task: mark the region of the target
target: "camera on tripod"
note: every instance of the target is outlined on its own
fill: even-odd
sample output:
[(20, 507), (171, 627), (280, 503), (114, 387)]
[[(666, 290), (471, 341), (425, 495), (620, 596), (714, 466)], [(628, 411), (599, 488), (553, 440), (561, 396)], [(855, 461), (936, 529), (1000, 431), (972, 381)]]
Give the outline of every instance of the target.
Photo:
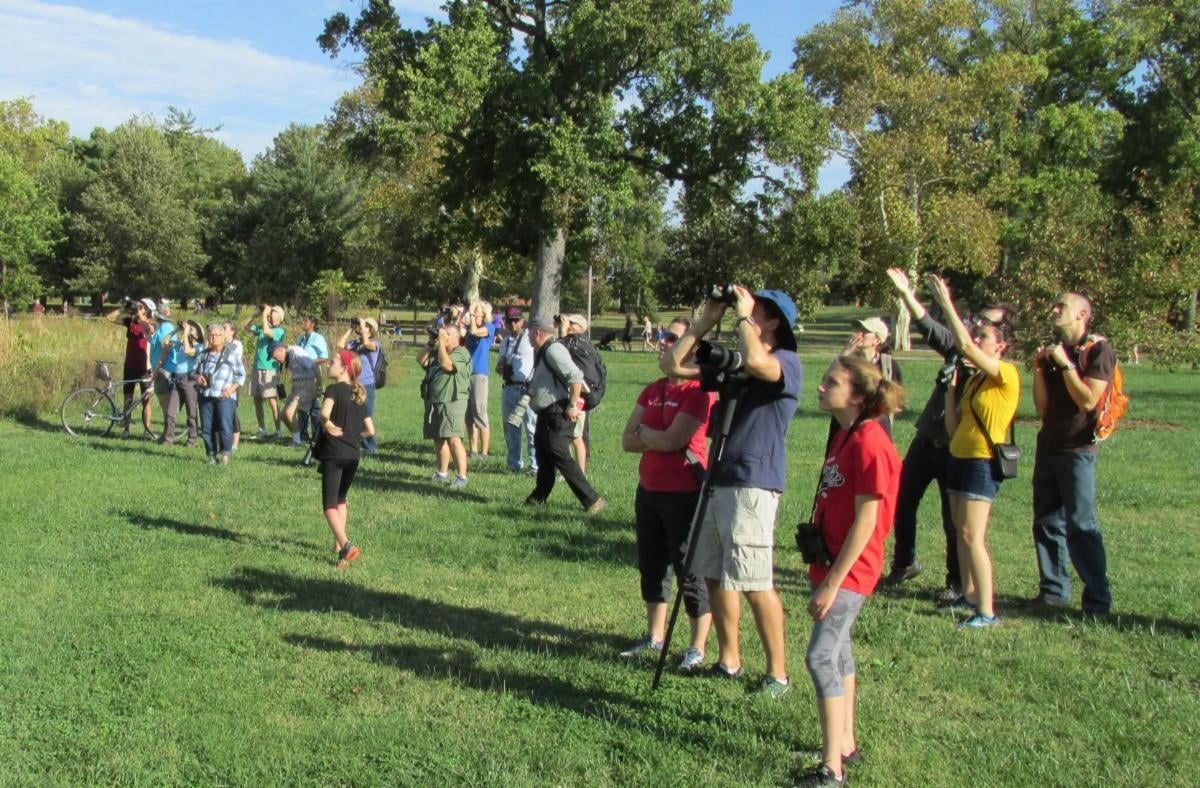
[(744, 368), (745, 360), (741, 352), (737, 350), (733, 350), (701, 339), (696, 345), (695, 354), (696, 363), (701, 367), (720, 373), (736, 374)]

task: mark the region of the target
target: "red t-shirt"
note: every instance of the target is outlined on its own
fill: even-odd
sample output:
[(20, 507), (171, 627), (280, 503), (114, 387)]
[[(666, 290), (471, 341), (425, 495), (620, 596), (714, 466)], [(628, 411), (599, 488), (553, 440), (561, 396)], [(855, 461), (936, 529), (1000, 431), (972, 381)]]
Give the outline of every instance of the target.
[(127, 343), (124, 367), (125, 373), (141, 374), (149, 368), (149, 341), (145, 325), (135, 319), (127, 317), (122, 321), (127, 329)]
[[(711, 409), (716, 397), (715, 392), (702, 391), (698, 380), (688, 380), (673, 385), (664, 378), (646, 386), (636, 402), (643, 407), (642, 423), (649, 429), (666, 430), (680, 412), (693, 417), (701, 423), (686, 448), (703, 464), (707, 463), (706, 435)], [(644, 489), (655, 492), (690, 492), (700, 489), (695, 476), (688, 467), (684, 450), (669, 452), (649, 450), (643, 453), (639, 466), (639, 482)]]
[[(855, 497), (861, 495), (881, 496), (877, 512), (876, 527), (860, 556), (855, 562), (841, 587), (865, 595), (872, 594), (881, 575), (884, 557), (884, 542), (892, 527), (900, 476), (901, 462), (893, 443), (877, 420), (865, 420), (848, 438), (846, 429), (839, 430), (830, 446), (830, 454), (823, 465), (815, 519), (821, 526), (826, 543), (832, 555), (838, 556), (855, 520)], [(809, 569), (809, 578), (817, 585), (830, 573), (828, 568), (812, 565)]]

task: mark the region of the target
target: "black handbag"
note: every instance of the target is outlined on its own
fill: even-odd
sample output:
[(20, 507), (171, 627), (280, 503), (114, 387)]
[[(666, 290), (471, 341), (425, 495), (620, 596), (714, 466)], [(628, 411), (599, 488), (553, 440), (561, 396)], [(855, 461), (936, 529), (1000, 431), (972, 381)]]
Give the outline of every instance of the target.
[(991, 437), (982, 420), (975, 409), (975, 399), (973, 393), (970, 410), (972, 415), (984, 436), (991, 452), (991, 458), (995, 472), (1002, 479), (1012, 479), (1017, 478), (1021, 451), (1015, 440), (1015, 412), (1008, 428), (1009, 441), (1004, 443), (996, 444)]

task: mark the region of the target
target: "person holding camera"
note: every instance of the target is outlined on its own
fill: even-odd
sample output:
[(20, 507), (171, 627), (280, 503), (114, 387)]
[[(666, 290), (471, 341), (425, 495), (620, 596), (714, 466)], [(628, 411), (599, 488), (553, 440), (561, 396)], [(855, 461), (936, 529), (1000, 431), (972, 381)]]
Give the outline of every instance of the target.
[(1037, 438), (1033, 479), (1033, 533), (1039, 573), (1039, 593), (1029, 603), (1044, 610), (1059, 610), (1071, 602), (1071, 579), (1067, 560), (1073, 565), (1083, 583), (1082, 613), (1102, 617), (1110, 614), (1111, 600), (1105, 546), (1096, 516), (1095, 473), (1098, 450), (1096, 434), (1099, 407), (1114, 378), (1117, 360), (1112, 344), (1101, 336), (1089, 336), (1088, 328), (1093, 315), (1093, 304), (1081, 293), (1063, 293), (1050, 309), (1055, 342), (1039, 348), (1034, 357), (1033, 397), (1041, 423)]
[[(144, 437), (153, 440), (151, 399), (145, 393), (153, 384), (150, 374), (149, 339), (154, 331), (154, 316), (157, 306), (152, 299), (144, 298), (137, 301), (126, 299), (125, 307), (126, 315), (123, 319), (120, 310), (114, 310), (105, 317), (110, 321), (124, 326), (126, 333), (126, 347), (122, 378), (126, 381), (123, 385), (124, 405), (127, 410), (136, 390), (140, 385), (140, 393), (143, 397), (142, 418)], [(123, 437), (130, 437), (130, 424), (127, 418), (123, 424)]]
[[(381, 346), (378, 336), (378, 325), (374, 318), (353, 317), (349, 329), (342, 335), (338, 345), (339, 349), (349, 350), (358, 354), (362, 361), (362, 369), (358, 381), (366, 392), (366, 407), (368, 416), (374, 417), (376, 396), (375, 375), (375, 368), (379, 361)], [(377, 438), (375, 433), (363, 439), (362, 449), (365, 456), (373, 455), (377, 448)]]
[(226, 344), (226, 330), (222, 324), (215, 323), (208, 326), (206, 348), (202, 354), (196, 368), (196, 383), (200, 397), (199, 408), (202, 428), (201, 433), (209, 463), (228, 464), (233, 448), (234, 421), (237, 404), (237, 391), (245, 382), (246, 374), (241, 354)]
[[(432, 481), (449, 484), (452, 490), (467, 487), (467, 456), (463, 441), (468, 403), (471, 362), (470, 354), (462, 345), (459, 325), (451, 324), (440, 328), (418, 360), (426, 372), (420, 388), (425, 407), (424, 424), (424, 438), (433, 440), (435, 445), (436, 466)], [(458, 474), (454, 480), (449, 479), (449, 468), (452, 457)]]
[[(664, 646), (668, 602), (672, 591), (672, 568), (683, 589), (686, 610), (691, 624), (691, 642), (678, 667), (682, 673), (691, 673), (702, 665), (711, 621), (706, 585), (694, 574), (684, 575), (684, 564), (692, 517), (698, 503), (702, 476), (707, 466), (706, 434), (715, 393), (703, 391), (698, 380), (665, 376), (647, 386), (639, 396), (622, 434), (622, 449), (640, 454), (639, 481), (635, 496), (635, 529), (642, 598), (646, 606), (646, 637), (620, 655), (625, 658), (660, 652)], [(659, 347), (662, 354), (690, 328), (690, 321), (681, 318), (671, 322)]]
[[(595, 357), (596, 351), (587, 336), (588, 322), (581, 314), (573, 313), (555, 316), (559, 334), (559, 341), (566, 346), (574, 359), (585, 358), (579, 353), (588, 353)], [(572, 433), (572, 450), (582, 472), (586, 475), (588, 456), (590, 450), (589, 419), (581, 400), (579, 404), (580, 410), (579, 417), (576, 421)]]
[(719, 322), (728, 308), (735, 312), (734, 331), (744, 366), (737, 404), (720, 464), (709, 472), (712, 494), (702, 522), (698, 526), (692, 571), (706, 579), (719, 646), (719, 659), (710, 669), (713, 676), (732, 678), (742, 676), (739, 636), (742, 594), (749, 603), (766, 656), (766, 674), (759, 689), (775, 698), (790, 690), (786, 662), (783, 607), (773, 582), (774, 525), (780, 497), (785, 487), (786, 467), (785, 437), (801, 395), (803, 372), (792, 327), (797, 319), (795, 304), (782, 290), (765, 290), (753, 295), (741, 285), (727, 285), (713, 290), (698, 321), (660, 358), (660, 369), (669, 377), (693, 379), (701, 377), (703, 368), (687, 361), (699, 343)]
[(357, 381), (363, 367), (359, 356), (352, 351), (341, 350), (330, 359), (329, 372), (333, 380), (324, 393), (320, 415), (321, 430), (313, 455), (320, 461), (323, 512), (334, 538), (338, 569), (343, 569), (360, 555), (360, 549), (349, 540), (347, 534), (348, 519), (347, 494), (358, 469), (361, 452), (361, 441), (374, 432), (373, 420), (366, 412), (366, 389)]
[(590, 484), (571, 453), (571, 443), (574, 427), (582, 412), (578, 404), (581, 397), (584, 377), (565, 346), (556, 340), (558, 335), (557, 327), (553, 318), (543, 317), (534, 322), (532, 334), (535, 346), (535, 365), (528, 389), (531, 407), (537, 415), (534, 440), (538, 466), (535, 488), (524, 501), (528, 505), (544, 505), (554, 488), (556, 473), (560, 473), (587, 513), (596, 515), (608, 505)]
[(153, 390), (163, 412), (164, 428), (158, 439), (159, 444), (169, 443), (164, 440), (169, 431), (173, 443), (175, 422), (178, 410), (177, 400), (175, 413), (169, 413), (169, 403), (174, 390), (173, 373), (165, 367), (172, 338), (177, 329), (171, 318), (170, 304), (164, 299), (159, 300), (157, 314), (158, 321), (149, 341), (149, 355), (150, 367), (153, 372)]
[(1010, 326), (1004, 322), (978, 321), (969, 330), (960, 320), (953, 305), (948, 287), (940, 277), (930, 274), (929, 279), (931, 293), (946, 317), (957, 348), (976, 370), (964, 385), (961, 394), (952, 386), (947, 388), (945, 418), (947, 431), (950, 435), (947, 485), (956, 532), (963, 594), (950, 606), (971, 609), (973, 613), (959, 625), (966, 628), (986, 628), (1000, 623), (994, 607), (992, 562), (986, 545), (986, 534), (992, 503), (1003, 480), (993, 461), (994, 445), (1006, 443), (1006, 436), (1015, 416), (1020, 394), (1019, 374), (1015, 365), (1002, 359), (1013, 338)]
[(519, 417), (514, 417), (523, 398), (534, 367), (534, 347), (521, 310), (515, 306), (508, 308), (505, 315), (506, 335), (501, 342), (497, 367), (503, 381), (501, 403), (507, 454), (507, 466), (511, 471), (520, 472), (525, 468), (523, 442), (527, 450), (529, 473), (536, 475), (538, 467), (534, 442), (536, 416), (526, 400)]
[(263, 439), (269, 435), (264, 422), (264, 402), (268, 404), (272, 415), (275, 439), (282, 439), (278, 398), (278, 386), (281, 369), (270, 356), (270, 346), (283, 341), (284, 330), (281, 324), (284, 318), (283, 307), (261, 304), (259, 317), (250, 319), (246, 326), (256, 337), (253, 375), (251, 379), (251, 389), (258, 427), (256, 438)]
[(480, 300), (471, 305), (466, 340), (466, 349), (470, 355), (472, 366), (469, 389), (468, 408), (466, 418), (470, 455), (472, 459), (487, 460), (490, 448), (490, 425), (488, 415), (488, 406), (490, 362), (490, 353), (495, 335), (495, 327), (492, 322), (492, 306), (489, 302)]
[(805, 555), (812, 592), (807, 609), (814, 622), (806, 655), (806, 665), (814, 685), (822, 734), (821, 765), (801, 778), (799, 786), (835, 786), (845, 784), (844, 766), (860, 761), (855, 734), (856, 669), (851, 648), (850, 632), (866, 598), (873, 593), (880, 578), (884, 559), (884, 541), (892, 526), (900, 476), (900, 458), (882, 425), (883, 418), (901, 410), (905, 392), (896, 382), (885, 379), (876, 365), (861, 357), (842, 355), (831, 364), (818, 387), (818, 406), (835, 419), (839, 427), (828, 443), (814, 503), (812, 524), (820, 541), (815, 554)]
[[(896, 512), (895, 539), (891, 568), (884, 581), (889, 586), (898, 585), (921, 574), (923, 567), (916, 554), (917, 515), (921, 500), (931, 483), (936, 482), (939, 495), (941, 519), (945, 541), (945, 585), (938, 595), (938, 602), (950, 603), (960, 597), (962, 588), (956, 534), (946, 485), (950, 435), (946, 430), (945, 413), (947, 390), (957, 378), (958, 393), (969, 377), (950, 329), (935, 321), (918, 299), (905, 273), (898, 267), (887, 271), (889, 280), (914, 321), (914, 326), (927, 345), (945, 359), (945, 365), (939, 373), (932, 391), (916, 423), (916, 433), (904, 457)], [(975, 321), (1013, 326), (1013, 309), (1004, 303), (983, 307)]]
[(186, 409), (187, 445), (191, 449), (198, 441), (198, 402), (194, 374), (203, 345), (202, 329), (194, 320), (182, 321), (175, 333), (166, 339), (166, 357), (162, 365), (162, 371), (169, 387), (164, 396), (160, 395), (164, 413), (164, 431), (159, 441), (166, 446), (175, 442), (177, 417), (182, 403)]

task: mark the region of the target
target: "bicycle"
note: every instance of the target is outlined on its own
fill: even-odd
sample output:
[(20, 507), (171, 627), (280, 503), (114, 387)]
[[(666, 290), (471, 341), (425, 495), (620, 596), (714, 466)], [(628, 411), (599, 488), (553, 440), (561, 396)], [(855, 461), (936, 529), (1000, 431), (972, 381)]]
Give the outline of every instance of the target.
[[(103, 389), (93, 386), (80, 387), (69, 393), (60, 406), (60, 417), (64, 428), (70, 435), (78, 437), (106, 437), (115, 425), (128, 423), (132, 412), (138, 405), (147, 403), (154, 394), (150, 376), (113, 382), (108, 361), (96, 361), (95, 366), (95, 377), (105, 384)], [(122, 409), (117, 407), (114, 397), (116, 387), (133, 383), (147, 383), (146, 388), (139, 398), (131, 399)]]

